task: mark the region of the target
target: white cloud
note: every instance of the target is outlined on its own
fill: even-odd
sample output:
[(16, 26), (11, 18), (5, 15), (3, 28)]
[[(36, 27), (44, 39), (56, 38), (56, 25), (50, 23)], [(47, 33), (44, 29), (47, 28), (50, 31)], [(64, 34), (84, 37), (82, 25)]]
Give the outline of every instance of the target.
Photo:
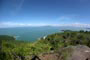
[(13, 27), (22, 27), (35, 26), (48, 26), (46, 25), (51, 26), (51, 24), (40, 23), (36, 24), (37, 23), (32, 24), (28, 23), (24, 23), (14, 22), (0, 22), (0, 28), (4, 28)]
[(62, 24), (59, 26), (67, 26), (78, 27), (90, 27), (90, 24), (78, 23), (73, 23), (69, 24)]
[(68, 20), (72, 18), (67, 16), (66, 16), (62, 16), (57, 19), (59, 20)]
[[(21, 10), (25, 0), (19, 0), (19, 2), (17, 3), (14, 2), (13, 5), (14, 3), (14, 10), (11, 11), (11, 14), (14, 15), (15, 15)], [(17, 1), (16, 0), (16, 2), (17, 2)]]
[(90, 0), (78, 0), (81, 2), (88, 2)]
[(22, 27), (27, 26), (31, 26), (31, 24), (18, 23), (12, 22), (1, 22), (0, 25), (1, 28), (12, 27)]
[(67, 24), (42, 24), (44, 23), (40, 24), (35, 24), (25, 23), (21, 23), (9, 22), (1, 22), (0, 24), (0, 28), (4, 28), (13, 27), (22, 27), (35, 26), (66, 26), (79, 27), (90, 27), (90, 24), (78, 23), (79, 22)]
[(57, 19), (60, 20), (69, 20), (74, 18), (78, 18), (80, 16), (78, 15), (67, 15), (65, 16), (61, 16)]
[(78, 15), (68, 15), (66, 16), (61, 16), (57, 19), (59, 20), (61, 24), (57, 25), (58, 26), (66, 26), (79, 27), (90, 27), (90, 24), (82, 23), (77, 22), (80, 20), (76, 20), (74, 19), (81, 17)]
[(23, 4), (24, 4), (24, 0), (20, 0), (20, 2), (18, 6), (16, 6), (16, 11), (20, 10)]

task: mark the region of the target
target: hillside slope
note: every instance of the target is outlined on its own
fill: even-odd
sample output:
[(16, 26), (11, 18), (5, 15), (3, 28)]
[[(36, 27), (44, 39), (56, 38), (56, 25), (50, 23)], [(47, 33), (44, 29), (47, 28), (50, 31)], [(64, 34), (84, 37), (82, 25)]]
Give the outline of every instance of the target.
[[(36, 58), (40, 58), (39, 56), (41, 55), (41, 58), (44, 53), (45, 54), (48, 56), (55, 57), (56, 59), (58, 58), (54, 56), (57, 55), (56, 51), (57, 53), (59, 49), (63, 49), (69, 46), (74, 46), (81, 45), (88, 46), (89, 49), (90, 45), (90, 32), (88, 31), (81, 31), (83, 30), (79, 31), (72, 31), (66, 30), (66, 31), (50, 35), (43, 37), (39, 40), (36, 40), (38, 41), (31, 43), (33, 42), (27, 42), (17, 41), (13, 39), (12, 40), (10, 39), (9, 41), (9, 38), (5, 40), (1, 38), (0, 37), (1, 41), (0, 39), (1, 42), (2, 40), (1, 45), (2, 48), (0, 50), (0, 60), (35, 60)], [(55, 55), (49, 55), (51, 54), (48, 55), (47, 53), (52, 53)], [(5, 38), (4, 36), (3, 38)], [(66, 53), (65, 55), (67, 55)]]

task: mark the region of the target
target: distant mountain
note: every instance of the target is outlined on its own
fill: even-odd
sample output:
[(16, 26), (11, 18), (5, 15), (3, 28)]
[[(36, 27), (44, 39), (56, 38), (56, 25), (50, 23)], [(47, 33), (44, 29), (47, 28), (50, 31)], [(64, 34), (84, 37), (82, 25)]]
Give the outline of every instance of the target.
[(86, 28), (86, 29), (90, 29), (90, 28)]

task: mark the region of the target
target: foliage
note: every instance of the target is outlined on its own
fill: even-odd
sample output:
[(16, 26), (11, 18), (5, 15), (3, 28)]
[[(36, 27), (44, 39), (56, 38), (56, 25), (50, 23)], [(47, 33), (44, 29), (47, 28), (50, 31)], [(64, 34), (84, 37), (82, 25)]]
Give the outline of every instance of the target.
[(0, 41), (2, 41), (0, 47), (1, 48), (0, 51), (0, 60), (15, 60), (24, 59), (26, 55), (27, 56), (38, 55), (39, 54), (52, 51), (53, 49), (55, 51), (60, 48), (66, 47), (72, 45), (70, 46), (74, 45), (78, 45), (78, 44), (82, 45), (86, 45), (90, 47), (90, 32), (88, 31), (82, 31), (84, 30), (78, 31), (69, 31), (71, 30), (67, 31), (69, 30), (63, 32), (52, 34), (53, 35), (49, 35), (45, 38), (42, 37), (40, 40), (36, 40), (38, 41), (31, 43), (33, 42), (28, 42), (18, 41), (13, 38), (13, 37), (5, 35), (0, 36)]

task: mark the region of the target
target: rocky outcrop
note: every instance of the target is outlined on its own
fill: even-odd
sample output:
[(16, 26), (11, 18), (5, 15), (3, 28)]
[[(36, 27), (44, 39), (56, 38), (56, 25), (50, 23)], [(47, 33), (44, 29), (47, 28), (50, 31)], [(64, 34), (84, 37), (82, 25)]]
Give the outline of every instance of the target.
[[(50, 53), (45, 53), (33, 58), (32, 60), (90, 60), (90, 48), (86, 46), (80, 45), (76, 46), (71, 46), (64, 48), (60, 49), (56, 52)], [(37, 57), (38, 57), (38, 58), (37, 59)]]
[(70, 57), (69, 56), (69, 60), (90, 60), (90, 48), (89, 47), (80, 45), (80, 46), (73, 47), (73, 51)]

